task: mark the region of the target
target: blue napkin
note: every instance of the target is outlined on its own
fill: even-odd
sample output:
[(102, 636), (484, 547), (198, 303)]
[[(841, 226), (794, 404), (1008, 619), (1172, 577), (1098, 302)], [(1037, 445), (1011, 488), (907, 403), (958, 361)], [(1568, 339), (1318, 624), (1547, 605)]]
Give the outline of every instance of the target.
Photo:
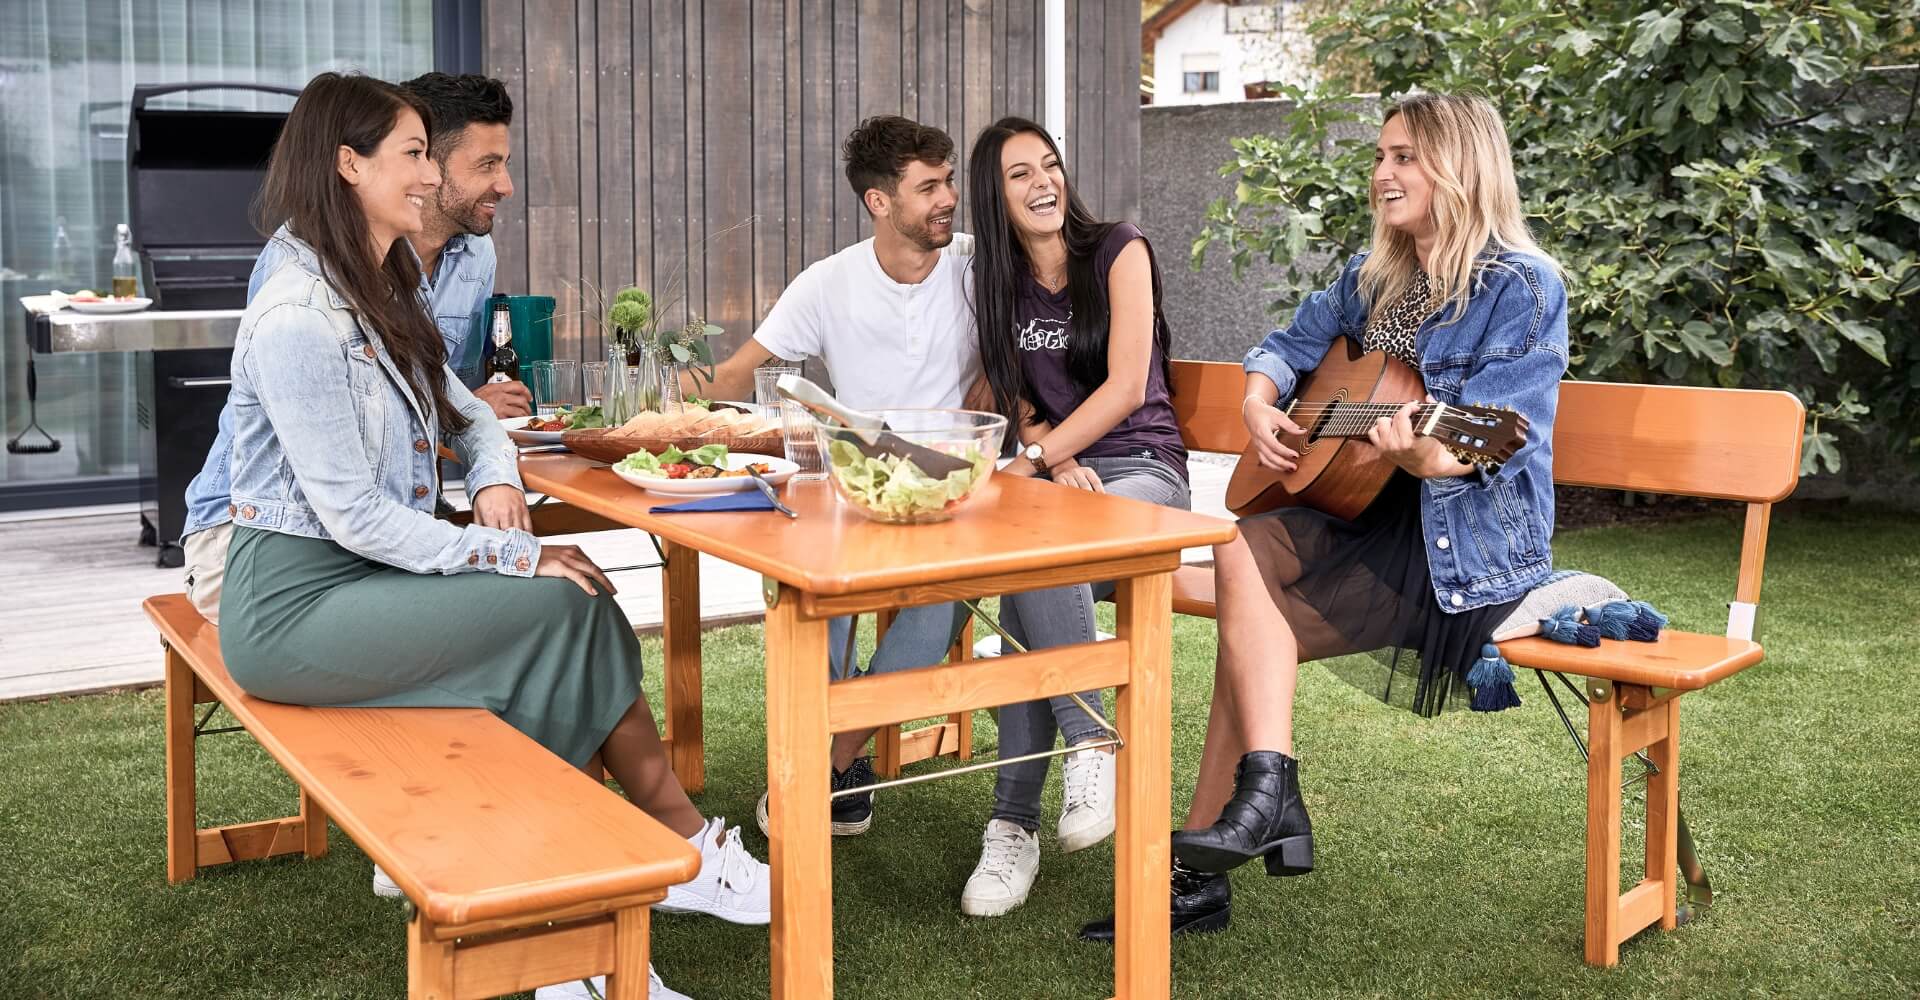
[(654, 513), (712, 512), (717, 511), (774, 511), (773, 502), (757, 489), (749, 489), (676, 504), (655, 506), (650, 509)]

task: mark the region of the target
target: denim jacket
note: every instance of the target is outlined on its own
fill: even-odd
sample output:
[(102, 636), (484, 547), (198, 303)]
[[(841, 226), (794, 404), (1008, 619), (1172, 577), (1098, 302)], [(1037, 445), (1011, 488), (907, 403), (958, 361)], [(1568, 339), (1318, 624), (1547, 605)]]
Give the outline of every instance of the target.
[[(1461, 476), (1422, 480), (1421, 521), (1436, 600), (1443, 611), (1458, 612), (1511, 600), (1525, 593), (1550, 572), (1554, 506), (1551, 441), (1560, 380), (1567, 368), (1568, 339), (1565, 289), (1552, 264), (1534, 256), (1489, 250), (1482, 255), (1464, 316), (1449, 323), (1455, 307), (1446, 305), (1422, 323), (1414, 342), (1426, 391), (1440, 402), (1509, 406), (1529, 422), (1527, 443), (1492, 476), (1478, 469)], [(1354, 256), (1332, 286), (1305, 299), (1288, 327), (1273, 331), (1245, 356), (1244, 370), (1267, 376), (1278, 386), (1283, 403), (1293, 395), (1299, 376), (1315, 367), (1338, 335), (1361, 340), (1369, 314), (1357, 282), (1365, 252)]]
[[(492, 572), (530, 577), (539, 558), (539, 542), (526, 531), (454, 525), (434, 517), (440, 430), (429, 400), (419, 399), (400, 375), (377, 332), (363, 329), (340, 295), (323, 279), (313, 250), (283, 231), (277, 237), (295, 250), (293, 259), (267, 279), (244, 313), (234, 350), (229, 403), (233, 412), (230, 515), (235, 524), (332, 541), (366, 558), (418, 573)], [(522, 489), (517, 470), (517, 453), (487, 405), (477, 399), (443, 366), (449, 399), (472, 423), (449, 442), (468, 465), (467, 486), (472, 493), (499, 483)]]
[[(446, 346), (448, 362), (462, 383), (472, 389), (482, 383), (481, 358), (485, 338), (480, 316), (493, 289), (497, 260), (491, 238), (457, 233), (445, 244), (431, 282), (423, 273), (421, 291)], [(233, 409), (229, 402), (220, 412), (217, 437), (200, 472), (188, 486), (183, 537), (229, 521), (230, 494), (229, 465), (233, 431)], [(283, 228), (263, 247), (252, 270), (248, 291), (249, 303), (277, 270), (309, 251)]]

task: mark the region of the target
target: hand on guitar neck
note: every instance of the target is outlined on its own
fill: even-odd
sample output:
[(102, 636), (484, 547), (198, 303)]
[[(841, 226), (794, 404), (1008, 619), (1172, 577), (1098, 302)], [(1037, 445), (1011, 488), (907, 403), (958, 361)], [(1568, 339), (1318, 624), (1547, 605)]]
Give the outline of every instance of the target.
[(1451, 452), (1437, 438), (1416, 434), (1413, 427), (1413, 417), (1417, 410), (1429, 409), (1438, 403), (1430, 395), (1425, 397), (1424, 404), (1410, 401), (1402, 405), (1390, 416), (1378, 416), (1366, 434), (1367, 440), (1388, 460), (1415, 477), (1429, 479), (1463, 475), (1473, 470), (1475, 465), (1463, 461)]

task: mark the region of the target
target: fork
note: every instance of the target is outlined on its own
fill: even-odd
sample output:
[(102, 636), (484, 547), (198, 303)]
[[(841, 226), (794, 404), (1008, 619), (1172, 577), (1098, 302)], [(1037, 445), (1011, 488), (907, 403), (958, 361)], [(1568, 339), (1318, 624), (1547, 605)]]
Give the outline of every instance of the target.
[(774, 487), (758, 472), (748, 467), (747, 472), (760, 490), (773, 504), (775, 509), (790, 519), (797, 519), (797, 513), (779, 500)]

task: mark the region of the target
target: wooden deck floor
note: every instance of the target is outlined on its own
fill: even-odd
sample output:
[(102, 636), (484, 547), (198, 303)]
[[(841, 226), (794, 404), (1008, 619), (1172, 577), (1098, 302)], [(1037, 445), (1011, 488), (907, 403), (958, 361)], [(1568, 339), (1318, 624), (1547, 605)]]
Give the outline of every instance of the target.
[[(140, 602), (150, 595), (183, 590), (182, 570), (155, 568), (153, 549), (138, 546), (138, 513), (124, 510), (67, 517), (0, 521), (0, 549), (12, 562), (0, 600), (0, 702), (157, 684), (161, 678), (161, 655), (156, 634), (141, 612)], [(717, 560), (702, 559), (702, 616), (709, 625), (759, 618), (763, 609), (758, 575)], [(555, 540), (580, 545), (604, 568), (653, 563), (656, 553), (643, 534), (627, 531), (560, 537)], [(662, 618), (660, 573), (649, 568), (616, 574), (620, 603), (637, 628), (657, 627)], [(1192, 464), (1195, 510), (1225, 516), (1222, 499), (1232, 463), (1215, 456), (1196, 456)], [(1189, 562), (1208, 559), (1206, 549), (1187, 552)]]

